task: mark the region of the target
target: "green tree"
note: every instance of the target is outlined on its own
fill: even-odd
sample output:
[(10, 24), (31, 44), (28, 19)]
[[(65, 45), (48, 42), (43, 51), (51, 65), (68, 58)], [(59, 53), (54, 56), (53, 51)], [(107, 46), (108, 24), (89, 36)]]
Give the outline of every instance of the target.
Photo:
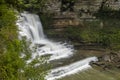
[[(29, 43), (28, 43), (24, 40), (20, 41), (18, 38), (18, 30), (16, 24), (16, 19), (17, 21), (16, 14), (14, 11), (13, 4), (15, 4), (17, 3), (12, 0), (0, 0), (0, 80), (25, 80), (29, 79), (36, 80), (34, 79), (40, 80), (44, 80), (44, 77), (48, 68), (46, 67), (46, 63), (45, 63), (46, 57), (45, 59), (41, 57), (41, 58), (39, 57), (40, 60), (37, 59), (37, 58), (30, 63), (28, 64), (27, 65), (26, 60), (29, 60), (31, 58), (31, 54), (32, 52), (29, 48)], [(34, 66), (38, 61), (41, 65), (39, 66)], [(19, 57), (23, 54), (26, 56), (23, 58)], [(43, 64), (44, 62), (45, 64)]]

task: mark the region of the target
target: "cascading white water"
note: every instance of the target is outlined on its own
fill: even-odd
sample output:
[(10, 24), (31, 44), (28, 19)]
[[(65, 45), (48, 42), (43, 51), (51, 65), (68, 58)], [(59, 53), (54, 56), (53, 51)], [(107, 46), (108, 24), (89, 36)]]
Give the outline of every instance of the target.
[(54, 80), (64, 77), (68, 75), (74, 74), (82, 70), (85, 70), (92, 67), (88, 64), (92, 61), (97, 61), (97, 58), (95, 57), (90, 57), (88, 58), (87, 58), (83, 60), (78, 61), (69, 65), (61, 67), (54, 69), (52, 69), (50, 73), (46, 76), (46, 79), (50, 80)]
[(33, 44), (32, 45), (36, 44), (41, 45), (42, 45), (41, 47), (37, 47), (36, 53), (38, 54), (36, 56), (35, 52), (33, 55), (33, 59), (38, 55), (40, 56), (41, 55), (49, 54), (51, 55), (50, 60), (53, 60), (63, 58), (68, 57), (73, 54), (73, 50), (71, 45), (62, 44), (58, 43), (53, 43), (55, 42), (49, 41), (49, 40), (45, 38), (45, 36), (43, 32), (42, 25), (38, 16), (34, 14), (32, 14), (25, 12), (26, 13), (21, 13), (20, 19), (18, 20), (17, 24), (19, 28), (20, 38), (23, 36), (26, 36), (29, 41), (30, 39)]
[[(29, 14), (31, 13), (24, 12), (23, 14), (22, 12), (17, 23), (18, 27), (20, 31), (19, 30), (20, 37), (19, 35), (20, 40), (23, 36), (26, 36), (27, 40), (32, 42), (32, 46), (38, 44), (36, 45), (40, 45), (41, 46), (37, 46), (36, 50), (37, 51), (32, 54), (32, 58), (26, 62), (30, 63), (33, 59), (34, 59), (39, 56), (49, 54), (51, 55), (49, 61), (58, 59), (67, 58), (73, 55), (73, 52), (74, 50), (72, 46), (65, 43), (63, 44), (62, 45), (59, 41), (58, 43), (50, 41), (51, 40), (46, 39), (44, 34), (43, 32), (42, 25), (38, 16), (34, 14)], [(97, 59), (96, 57), (90, 57), (92, 58), (88, 58), (81, 61), (79, 61), (64, 67), (53, 69), (51, 71), (46, 78), (48, 80), (54, 80), (58, 78), (64, 77), (64, 76), (72, 74), (77, 72), (81, 70), (83, 70), (87, 68), (90, 68), (89, 62), (94, 61), (98, 60)], [(32, 50), (32, 47), (31, 48)]]
[(23, 20), (19, 23), (19, 27), (21, 31), (20, 30), (20, 35), (25, 36), (28, 38), (31, 38), (29, 39), (33, 41), (31, 42), (38, 42), (42, 39), (44, 38), (43, 29), (42, 28), (42, 24), (41, 24), (38, 16), (33, 14), (29, 14), (21, 13), (21, 17), (19, 17)]

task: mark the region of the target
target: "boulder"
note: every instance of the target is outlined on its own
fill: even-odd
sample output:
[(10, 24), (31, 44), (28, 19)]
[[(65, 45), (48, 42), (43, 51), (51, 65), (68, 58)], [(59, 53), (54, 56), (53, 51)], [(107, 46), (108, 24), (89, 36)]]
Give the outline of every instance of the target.
[(110, 52), (110, 53), (103, 55), (99, 57), (98, 56), (98, 61), (96, 62), (91, 62), (91, 65), (94, 65), (100, 67), (105, 70), (108, 69), (116, 68), (120, 69), (120, 55), (119, 57), (120, 54), (115, 52)]

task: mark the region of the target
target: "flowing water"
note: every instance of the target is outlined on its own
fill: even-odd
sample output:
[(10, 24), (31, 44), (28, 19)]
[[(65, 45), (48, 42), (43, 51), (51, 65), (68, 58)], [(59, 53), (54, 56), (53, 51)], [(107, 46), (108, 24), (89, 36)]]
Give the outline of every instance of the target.
[[(39, 56), (44, 55), (51, 55), (48, 61), (58, 60), (61, 59), (68, 58), (74, 55), (74, 50), (72, 45), (68, 45), (67, 43), (55, 42), (52, 41), (46, 38), (46, 36), (45, 36), (43, 31), (41, 22), (38, 15), (32, 14), (26, 12), (22, 13), (21, 14), (19, 17), (19, 19), (17, 23), (18, 27), (20, 31), (19, 32), (19, 37), (21, 40), (24, 35), (27, 39), (27, 40), (32, 42), (32, 44), (30, 46), (31, 50), (33, 46), (38, 45), (35, 52), (33, 53), (32, 54), (32, 58), (26, 62), (30, 63), (33, 59), (34, 59)], [(76, 73), (82, 70), (85, 70), (92, 67), (88, 64), (92, 61), (97, 61), (97, 58), (95, 57), (90, 57), (88, 58), (87, 58), (83, 60), (78, 61), (71, 64), (60, 67), (54, 68), (56, 69), (51, 69), (51, 70), (46, 77), (47, 80), (55, 80), (66, 76), (69, 75)]]

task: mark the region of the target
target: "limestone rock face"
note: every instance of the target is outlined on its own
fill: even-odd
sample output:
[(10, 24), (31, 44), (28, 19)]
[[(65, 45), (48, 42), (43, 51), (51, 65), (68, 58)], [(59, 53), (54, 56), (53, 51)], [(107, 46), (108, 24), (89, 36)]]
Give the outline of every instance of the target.
[(60, 0), (48, 0), (47, 4), (46, 5), (46, 11), (52, 13), (56, 14), (61, 12), (60, 11), (61, 4)]
[(73, 12), (67, 12), (54, 16), (53, 20), (54, 18), (53, 26), (56, 27), (62, 28), (70, 26), (78, 26), (80, 24), (79, 19), (78, 19), (76, 14)]
[[(76, 0), (75, 4), (74, 5), (74, 11), (72, 12), (69, 11), (61, 12), (60, 8), (61, 10), (61, 0), (48, 0), (46, 11), (47, 11), (53, 14), (54, 15), (53, 20), (53, 24), (52, 26), (56, 28), (61, 28), (69, 26), (77, 26), (83, 22), (80, 21), (87, 20), (92, 20), (96, 19), (96, 17), (92, 15), (97, 11), (98, 11), (99, 7), (100, 7), (103, 0)], [(119, 10), (120, 8), (120, 0), (115, 1), (113, 0), (108, 0), (106, 3), (106, 5), (114, 9)]]
[[(74, 5), (74, 11), (76, 12), (89, 13), (89, 14), (93, 12), (96, 12), (99, 8), (103, 0), (76, 0), (75, 4)], [(48, 11), (54, 13), (60, 13), (61, 4), (61, 0), (48, 0), (47, 5), (46, 3), (47, 8), (46, 6), (46, 11)], [(117, 1), (113, 0), (107, 0), (106, 5), (111, 8), (114, 9), (119, 10), (120, 8), (120, 0), (115, 0)]]

